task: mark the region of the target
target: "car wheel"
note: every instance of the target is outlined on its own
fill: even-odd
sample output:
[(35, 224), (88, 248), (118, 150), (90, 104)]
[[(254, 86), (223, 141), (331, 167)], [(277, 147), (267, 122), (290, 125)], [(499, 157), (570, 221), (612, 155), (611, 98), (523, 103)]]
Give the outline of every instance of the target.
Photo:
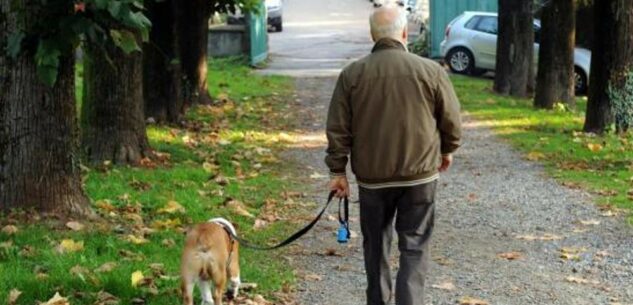
[(275, 25), (275, 30), (278, 32), (282, 32), (283, 30), (283, 26), (281, 20), (279, 23)]
[(474, 58), (471, 52), (464, 48), (455, 48), (450, 50), (446, 57), (446, 61), (449, 66), (450, 70), (455, 73), (462, 74), (470, 74), (474, 69)]
[(574, 67), (574, 78), (575, 82), (574, 87), (576, 96), (577, 95), (581, 95), (586, 93), (588, 88), (587, 76), (586, 75), (583, 70), (578, 67)]

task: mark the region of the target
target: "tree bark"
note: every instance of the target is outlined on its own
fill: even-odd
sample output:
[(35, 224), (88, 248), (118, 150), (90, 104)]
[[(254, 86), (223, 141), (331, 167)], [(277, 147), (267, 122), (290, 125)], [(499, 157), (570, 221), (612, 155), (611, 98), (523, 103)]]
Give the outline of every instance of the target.
[(82, 107), (82, 147), (89, 161), (93, 163), (100, 163), (104, 161), (112, 161), (118, 164), (137, 164), (141, 159), (150, 155), (151, 151), (146, 133), (146, 128), (143, 111), (142, 56), (140, 52), (134, 52), (127, 54), (109, 42), (105, 47), (91, 46), (86, 47), (86, 54), (84, 68), (84, 101)]
[(78, 148), (78, 129), (74, 87), (74, 59), (72, 50), (67, 50), (61, 55), (56, 84), (50, 88), (38, 79), (33, 49), (22, 50), (16, 59), (8, 58), (4, 50), (8, 37), (19, 29), (27, 31), (33, 27), (42, 9), (36, 4), (27, 5), (21, 1), (0, 0), (0, 72), (0, 209), (6, 211), (17, 208), (72, 215), (92, 215), (88, 200), (83, 191), (79, 167)]
[(534, 102), (534, 106), (538, 108), (552, 109), (555, 103), (561, 102), (571, 106), (575, 106), (574, 67), (575, 27), (575, 18), (576, 0), (559, 0), (547, 3), (542, 12), (537, 84)]
[(595, 38), (592, 53), (588, 100), (584, 130), (587, 132), (602, 133), (612, 125), (615, 119), (612, 108), (612, 104), (608, 92), (609, 86), (616, 90), (623, 90), (624, 80), (633, 67), (633, 1), (627, 0), (601, 0), (594, 2), (594, 17), (600, 22), (595, 22)]
[(180, 46), (182, 65), (185, 81), (185, 102), (187, 105), (204, 104), (209, 104), (213, 102), (208, 91), (207, 78), (207, 56), (208, 34), (208, 23), (211, 13), (210, 6), (207, 0), (190, 0), (181, 3), (182, 13), (182, 26)]
[(498, 32), (494, 90), (501, 94), (509, 94), (513, 96), (523, 97), (527, 96), (530, 87), (533, 87), (533, 79), (529, 76), (533, 75), (533, 46), (534, 42), (533, 19), (532, 11), (533, 5), (532, 0), (499, 0)]
[(145, 103), (145, 117), (151, 118), (160, 123), (178, 123), (183, 115), (184, 109), (182, 90), (182, 80), (179, 45), (178, 43), (179, 23), (178, 13), (181, 5), (174, 0), (168, 0), (163, 2), (155, 2), (151, 1), (146, 3), (147, 14), (152, 22), (152, 27), (149, 40), (143, 47), (143, 57), (144, 77), (143, 92)]

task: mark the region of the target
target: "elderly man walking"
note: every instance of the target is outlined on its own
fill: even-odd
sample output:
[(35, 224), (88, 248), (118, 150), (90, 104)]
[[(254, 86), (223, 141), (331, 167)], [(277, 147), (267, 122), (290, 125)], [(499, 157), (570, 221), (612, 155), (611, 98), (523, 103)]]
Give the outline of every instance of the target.
[(428, 262), (428, 244), (434, 224), (434, 199), (439, 172), (447, 170), (452, 162), (452, 154), (459, 146), (461, 131), (459, 104), (450, 80), (442, 67), (434, 62), (408, 53), (405, 46), (407, 39), (407, 20), (404, 11), (396, 6), (386, 6), (376, 10), (370, 18), (371, 34), (375, 43), (371, 54), (345, 67), (339, 76), (329, 109), (327, 123), (328, 144), (326, 162), (331, 172), (330, 189), (336, 191), (338, 197), (349, 196), (349, 186), (346, 176), (347, 157), (351, 154), (351, 166), (359, 184), (360, 216), (367, 281), (367, 305), (389, 305), (393, 292), (389, 261), (394, 222), (400, 251), (399, 268), (396, 280), (395, 297), (397, 305), (424, 305), (423, 291)]

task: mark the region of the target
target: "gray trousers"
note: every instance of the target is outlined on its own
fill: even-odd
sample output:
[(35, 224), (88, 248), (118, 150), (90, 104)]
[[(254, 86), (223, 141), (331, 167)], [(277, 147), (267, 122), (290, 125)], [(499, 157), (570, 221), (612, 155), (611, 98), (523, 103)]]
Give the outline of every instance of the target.
[(367, 292), (367, 305), (389, 305), (392, 297), (393, 291), (389, 262), (393, 231), (395, 217), (395, 227), (398, 237), (398, 247), (400, 251), (399, 266), (396, 281), (395, 297), (397, 305), (424, 305), (424, 287), (428, 264), (428, 244), (434, 224), (434, 200), (437, 181), (410, 187), (403, 187), (376, 189), (367, 189), (359, 186), (360, 208), (360, 218), (363, 241), (365, 267), (368, 283)]

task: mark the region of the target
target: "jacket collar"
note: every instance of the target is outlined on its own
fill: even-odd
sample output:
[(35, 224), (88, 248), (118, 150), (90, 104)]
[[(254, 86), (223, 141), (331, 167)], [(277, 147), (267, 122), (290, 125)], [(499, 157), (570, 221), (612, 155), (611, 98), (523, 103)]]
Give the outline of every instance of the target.
[(407, 50), (405, 45), (401, 42), (395, 39), (389, 38), (380, 38), (375, 44), (372, 50), (372, 53), (383, 50), (392, 49), (399, 49), (403, 51)]

